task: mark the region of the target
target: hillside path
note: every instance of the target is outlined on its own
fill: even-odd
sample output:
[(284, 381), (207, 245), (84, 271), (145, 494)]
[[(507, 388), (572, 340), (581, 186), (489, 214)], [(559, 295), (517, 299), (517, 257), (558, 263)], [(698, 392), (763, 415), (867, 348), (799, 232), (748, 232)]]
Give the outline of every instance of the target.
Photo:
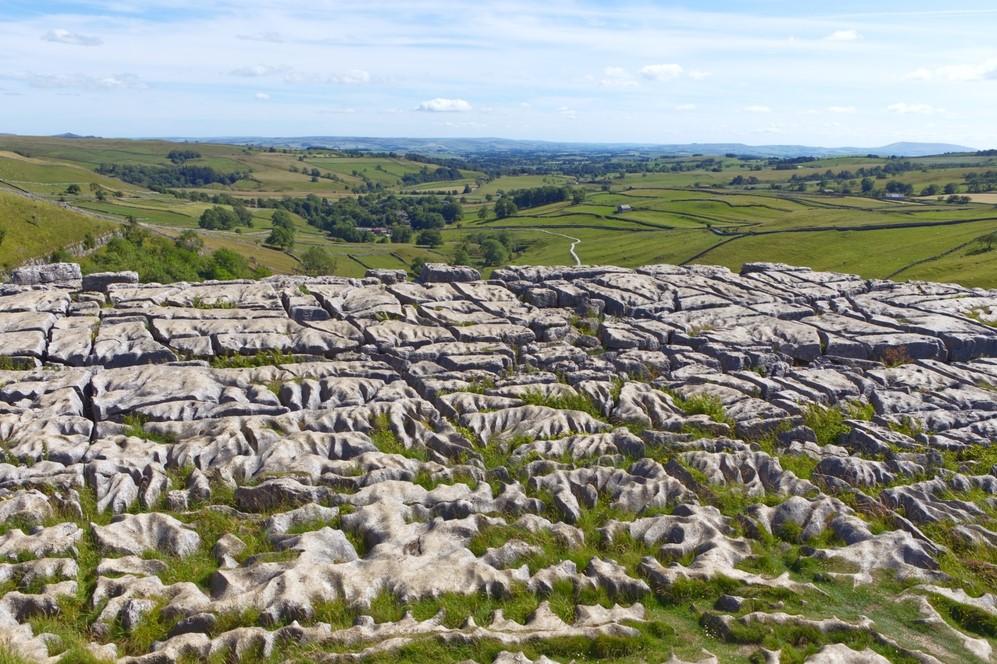
[(569, 248), (570, 253), (574, 259), (577, 266), (582, 265), (581, 261), (575, 250), (575, 246), (579, 244), (582, 240), (570, 236), (541, 229), (535, 229), (544, 233), (565, 238), (573, 241)]

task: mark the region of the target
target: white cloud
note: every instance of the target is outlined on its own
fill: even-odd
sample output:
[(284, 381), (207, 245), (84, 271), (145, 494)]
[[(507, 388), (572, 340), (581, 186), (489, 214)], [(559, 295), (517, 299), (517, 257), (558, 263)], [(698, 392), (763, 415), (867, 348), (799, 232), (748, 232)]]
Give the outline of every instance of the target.
[(103, 40), (98, 37), (92, 36), (86, 36), (63, 29), (54, 29), (44, 34), (41, 39), (47, 41), (65, 44), (87, 46), (98, 46), (103, 44)]
[(277, 43), (282, 43), (283, 39), (278, 32), (264, 32), (266, 33), (243, 34), (237, 35), (237, 38), (241, 40)]
[(260, 92), (256, 93), (255, 98), (259, 100), (268, 100), (272, 97), (267, 93), (265, 92)]
[(292, 69), (286, 65), (275, 65), (257, 64), (236, 69), (229, 72), (231, 76), (248, 77), (261, 77), (284, 74)]
[(330, 76), (328, 80), (332, 83), (347, 85), (356, 84), (365, 84), (370, 82), (371, 78), (369, 72), (362, 70), (355, 69), (344, 73)]
[(362, 70), (352, 70), (338, 74), (334, 74), (324, 77), (318, 74), (291, 71), (289, 67), (284, 80), (289, 83), (296, 84), (304, 84), (317, 85), (324, 84), (347, 85), (357, 85), (369, 83), (372, 79), (369, 72)]
[(989, 79), (997, 79), (997, 59), (989, 59), (981, 63), (952, 65), (940, 67), (934, 69), (920, 68), (909, 73), (904, 77), (908, 80), (928, 80), (939, 79), (951, 81), (973, 81)]
[(32, 87), (54, 89), (70, 89), (74, 88), (96, 90), (131, 89), (143, 89), (148, 87), (137, 75), (126, 73), (112, 75), (92, 76), (78, 73), (69, 75), (57, 74), (40, 74), (32, 72), (15, 72), (0, 77), (23, 81)]
[(638, 83), (631, 74), (622, 68), (618, 67), (606, 67), (603, 71), (603, 77), (600, 81), (600, 84), (605, 87), (637, 87)]
[(832, 106), (827, 109), (829, 113), (844, 114), (852, 114), (856, 112), (856, 108), (853, 106)]
[(564, 117), (572, 120), (576, 119), (577, 115), (577, 111), (566, 106), (562, 106), (557, 109), (559, 114)]
[(655, 64), (644, 66), (639, 72), (645, 79), (655, 81), (664, 82), (672, 80), (682, 75), (683, 69), (679, 64)]
[(472, 110), (471, 105), (466, 101), (462, 99), (457, 99), (435, 98), (435, 99), (424, 101), (414, 109), (418, 111), (435, 112), (468, 112)]
[(825, 36), (825, 41), (843, 42), (855, 41), (861, 38), (861, 35), (855, 30), (851, 29), (849, 30), (844, 30), (836, 31), (826, 37)]
[(747, 112), (756, 113), (767, 113), (771, 112), (771, 108), (767, 106), (761, 105), (751, 105), (744, 108), (743, 110)]
[(887, 111), (903, 114), (932, 115), (936, 110), (931, 105), (925, 104), (909, 104), (902, 102), (887, 106)]
[(712, 76), (712, 72), (707, 71), (695, 70), (691, 70), (688, 74), (689, 77), (694, 80), (702, 80)]
[(686, 104), (681, 104), (676, 106), (674, 110), (681, 111), (690, 111), (698, 109), (695, 104), (688, 103)]

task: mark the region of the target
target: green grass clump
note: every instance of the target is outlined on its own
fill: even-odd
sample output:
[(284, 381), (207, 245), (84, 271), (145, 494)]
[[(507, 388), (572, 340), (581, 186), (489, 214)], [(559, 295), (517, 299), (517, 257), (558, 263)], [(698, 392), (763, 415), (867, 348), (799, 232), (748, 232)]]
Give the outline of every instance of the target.
[(251, 355), (230, 354), (218, 355), (213, 358), (210, 363), (213, 368), (250, 368), (266, 366), (278, 366), (295, 363), (296, 359), (293, 354), (284, 352), (278, 349), (271, 349)]
[(527, 390), (518, 396), (527, 405), (545, 406), (561, 410), (572, 410), (584, 412), (597, 419), (601, 420), (605, 419), (598, 406), (586, 395), (581, 393), (552, 396), (546, 395), (539, 390)]
[(815, 403), (809, 403), (803, 414), (804, 424), (814, 431), (821, 446), (837, 444), (840, 436), (847, 434), (851, 429), (845, 422), (845, 414), (838, 408), (826, 408)]
[(930, 603), (941, 615), (960, 629), (985, 638), (997, 639), (997, 616), (977, 607), (961, 603), (939, 594), (931, 593), (928, 597)]
[(919, 420), (910, 416), (904, 416), (899, 423), (893, 422), (888, 424), (889, 429), (907, 436), (913, 438), (921, 434), (925, 433), (924, 424)]
[(176, 442), (175, 436), (168, 434), (163, 434), (146, 430), (145, 425), (150, 421), (148, 417), (139, 413), (128, 413), (122, 417), (122, 423), (126, 426), (125, 435), (140, 438), (154, 442), (168, 444), (172, 444)]
[(732, 427), (736, 426), (736, 422), (730, 417), (727, 414), (722, 403), (718, 397), (705, 393), (701, 393), (687, 398), (683, 398), (676, 395), (672, 394), (675, 403), (682, 411), (688, 415), (692, 415), (701, 414), (706, 415), (716, 422), (727, 424)]
[(428, 461), (429, 455), (427, 449), (416, 447), (405, 447), (398, 439), (392, 429), (389, 417), (385, 412), (374, 418), (371, 423), (372, 427), (368, 435), (375, 446), (382, 452), (388, 454), (396, 454), (421, 461)]

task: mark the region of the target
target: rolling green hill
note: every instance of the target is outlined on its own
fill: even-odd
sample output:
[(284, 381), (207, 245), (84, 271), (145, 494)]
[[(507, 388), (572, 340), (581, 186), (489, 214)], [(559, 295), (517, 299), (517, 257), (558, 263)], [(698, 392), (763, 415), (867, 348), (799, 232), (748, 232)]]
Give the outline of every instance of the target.
[[(631, 266), (655, 262), (719, 264), (736, 270), (745, 262), (763, 260), (808, 265), (818, 269), (854, 272), (866, 277), (955, 281), (970, 286), (997, 287), (997, 255), (976, 239), (997, 232), (997, 197), (988, 182), (997, 182), (997, 158), (981, 152), (905, 158), (860, 155), (805, 159), (747, 158), (681, 154), (650, 156), (628, 152), (583, 155), (558, 153), (470, 154), (466, 160), (330, 149), (98, 139), (1, 136), (0, 182), (53, 202), (63, 200), (88, 211), (124, 219), (130, 216), (160, 233), (173, 236), (191, 228), (203, 234), (207, 249), (228, 248), (275, 272), (295, 271), (304, 252), (317, 246), (337, 258), (337, 273), (360, 277), (367, 267), (406, 268), (413, 260), (444, 261), (457, 257), (488, 270), (481, 249), (483, 241), (501, 236), (509, 249), (499, 255), (514, 263), (572, 264), (571, 244), (583, 262)], [(327, 232), (345, 208), (328, 209), (310, 219), (294, 214), (296, 240), (288, 252), (266, 247), (272, 212), (283, 201), (311, 201), (312, 209), (359, 197), (353, 211), (373, 210), (385, 200), (412, 201), (429, 194), (461, 204), (463, 218), (441, 229), (441, 247), (389, 242), (344, 242)], [(0, 220), (8, 229), (2, 259), (9, 267), (80, 240), (101, 222), (32, 200), (41, 233), (24, 233), (23, 227), (33, 212), (9, 211)], [(240, 176), (232, 185), (205, 184), (153, 190), (96, 173), (102, 165), (169, 171), (180, 163)], [(567, 186), (584, 193), (583, 200), (555, 202), (498, 216), (495, 203), (518, 190)], [(214, 205), (241, 203), (249, 206), (253, 226), (224, 231), (199, 230), (199, 215)], [(390, 226), (405, 218), (378, 211), (360, 224)], [(9, 193), (5, 207), (28, 203)], [(903, 192), (901, 199), (884, 196), (891, 191)], [(190, 153), (182, 161), (174, 158), (177, 151)], [(447, 179), (436, 179), (443, 163)]]

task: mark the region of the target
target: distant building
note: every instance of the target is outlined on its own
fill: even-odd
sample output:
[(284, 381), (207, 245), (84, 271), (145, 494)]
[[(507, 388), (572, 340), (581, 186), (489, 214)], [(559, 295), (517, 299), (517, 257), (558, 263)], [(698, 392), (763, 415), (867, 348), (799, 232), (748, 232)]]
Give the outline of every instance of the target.
[(903, 200), (907, 197), (902, 193), (891, 192), (889, 193), (885, 193), (883, 197), (889, 200)]
[(623, 213), (632, 211), (632, 209), (630, 205), (624, 204), (620, 204), (622, 205), (618, 205), (616, 209), (616, 213)]

